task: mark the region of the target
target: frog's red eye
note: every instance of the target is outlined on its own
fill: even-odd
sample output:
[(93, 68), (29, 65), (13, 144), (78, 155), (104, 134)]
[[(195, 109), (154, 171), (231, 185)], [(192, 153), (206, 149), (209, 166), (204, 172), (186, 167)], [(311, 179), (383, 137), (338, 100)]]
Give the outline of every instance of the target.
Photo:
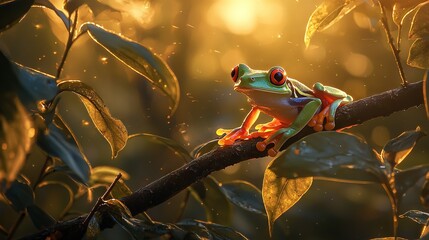
[(272, 70), (270, 74), (270, 79), (271, 83), (277, 86), (283, 85), (285, 83), (286, 79), (286, 74), (284, 70), (285, 69), (280, 68), (276, 68)]
[(236, 66), (232, 69), (231, 73), (231, 77), (234, 82), (236, 82), (238, 78), (239, 68), (240, 67)]

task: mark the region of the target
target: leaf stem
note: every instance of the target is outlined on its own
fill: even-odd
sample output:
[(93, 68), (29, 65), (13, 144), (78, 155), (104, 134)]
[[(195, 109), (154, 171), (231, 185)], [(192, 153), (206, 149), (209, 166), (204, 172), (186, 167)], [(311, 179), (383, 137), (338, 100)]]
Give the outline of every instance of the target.
[(17, 220), (10, 230), (9, 233), (8, 237), (7, 235), (7, 240), (13, 239), (12, 238), (13, 236), (20, 225), (24, 219), (26, 215), (26, 211), (25, 210), (21, 212)]
[[(8, 235), (7, 238), (8, 240), (12, 238), (19, 226), (20, 226), (26, 215), (26, 211), (25, 210), (21, 212), (18, 218), (15, 223), (10, 230)], [(42, 181), (45, 176), (44, 174), (48, 166), (52, 159), (48, 156), (45, 161), (43, 166), (42, 167), (38, 177), (33, 186), (32, 189), (34, 191), (39, 183)]]
[(6, 236), (8, 235), (8, 231), (2, 226), (0, 224), (0, 233)]
[(122, 176), (121, 172), (120, 174), (119, 172), (115, 179), (111, 184), (104, 194), (100, 197), (98, 199), (96, 203), (89, 214), (87, 216), (82, 224), (83, 227), (87, 226), (90, 220), (97, 210), (100, 205), (105, 201), (105, 199), (107, 196), (112, 190), (115, 185), (119, 180)]
[[(392, 215), (393, 225), (393, 235), (395, 240), (397, 239), (398, 217), (399, 219), (398, 212), (398, 206), (394, 191), (389, 186), (388, 184), (383, 183), (382, 185), (389, 199), (391, 205), (392, 211), (393, 217)], [(393, 178), (393, 177), (394, 176), (390, 177)]]
[[(398, 46), (395, 46), (393, 38), (391, 34), (387, 19), (387, 17), (385, 9), (381, 2), (382, 1), (378, 1), (381, 13), (381, 21), (383, 28), (385, 31), (387, 37), (388, 43), (391, 49), (394, 56), (401, 80), (401, 84), (404, 88), (405, 87), (409, 84), (406, 80), (402, 64), (400, 60), (400, 56), (399, 55), (400, 51), (399, 48), (400, 40), (400, 36), (399, 36), (398, 37), (397, 42)], [(400, 30), (398, 34), (398, 35), (400, 34)]]
[[(57, 81), (60, 76), (62, 71), (67, 57), (73, 43), (73, 38), (76, 30), (77, 24), (78, 15), (78, 11), (76, 9), (75, 13), (72, 27), (68, 33), (68, 37), (64, 52), (60, 63), (57, 70), (56, 77)], [(70, 17), (72, 16), (69, 16), (69, 20), (70, 22)]]

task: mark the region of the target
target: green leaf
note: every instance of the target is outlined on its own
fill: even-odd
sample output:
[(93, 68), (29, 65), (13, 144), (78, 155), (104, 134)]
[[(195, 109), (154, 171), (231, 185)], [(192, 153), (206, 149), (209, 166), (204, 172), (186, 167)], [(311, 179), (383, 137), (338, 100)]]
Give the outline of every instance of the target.
[(307, 25), (304, 40), (306, 46), (308, 47), (313, 36), (317, 31), (321, 31), (328, 28), (333, 24), (340, 20), (344, 16), (347, 14), (364, 1), (358, 0), (324, 0), (317, 8), (312, 14), (309, 19)]
[(0, 2), (0, 32), (1, 32), (9, 28), (20, 21), (24, 17), (31, 7), (34, 2), (34, 0), (12, 0), (10, 1), (4, 1)]
[(85, 4), (89, 7), (95, 16), (97, 16), (102, 12), (108, 10), (115, 12), (121, 12), (116, 9), (108, 5), (109, 4), (102, 3), (97, 0), (69, 0), (65, 2), (64, 8), (67, 12), (71, 13), (75, 11), (76, 9)]
[(93, 168), (89, 182), (89, 186), (93, 187), (99, 185), (109, 186), (115, 179), (118, 174), (119, 173), (123, 174), (122, 175), (121, 179), (115, 184), (111, 192), (111, 194), (114, 198), (119, 199), (123, 197), (131, 194), (133, 192), (129, 188), (124, 181), (129, 179), (129, 175), (124, 171), (118, 168), (113, 167), (109, 166), (99, 166), (94, 168)]
[(129, 136), (129, 138), (134, 138), (138, 137), (144, 140), (152, 143), (157, 144), (163, 145), (175, 153), (182, 158), (185, 163), (189, 162), (193, 159), (192, 158), (188, 151), (178, 143), (172, 139), (166, 138), (156, 135), (145, 133), (137, 133)]
[(70, 186), (63, 182), (57, 181), (43, 181), (36, 186), (39, 188), (41, 188), (54, 185), (59, 186), (65, 189), (66, 190), (69, 197), (69, 199), (67, 205), (65, 206), (63, 211), (61, 215), (59, 216), (64, 216), (71, 208), (74, 202), (74, 195), (73, 191)]
[(399, 216), (402, 218), (408, 218), (414, 221), (419, 224), (426, 225), (429, 219), (429, 213), (424, 212), (417, 210), (410, 210), (405, 213)]
[(429, 119), (429, 70), (427, 70), (423, 78), (423, 92), (424, 102), (426, 113), (427, 118)]
[(56, 220), (42, 209), (34, 204), (27, 207), (27, 211), (35, 227), (40, 230), (51, 226), (55, 224)]
[(95, 238), (100, 234), (101, 230), (100, 225), (101, 220), (102, 222), (102, 214), (99, 212), (95, 212), (89, 222), (86, 230), (84, 239), (90, 240), (94, 240), (98, 238)]
[(418, 140), (422, 137), (426, 135), (425, 133), (420, 130), (420, 127), (417, 127), (416, 130), (404, 132), (395, 138), (391, 139), (382, 149), (381, 155), (385, 162), (390, 163), (392, 167), (394, 167), (403, 161), (408, 155), (412, 150)]
[(222, 183), (221, 189), (229, 200), (236, 205), (248, 211), (264, 215), (266, 215), (261, 192), (257, 187), (248, 182), (239, 180), (227, 183)]
[(15, 180), (11, 185), (5, 192), (5, 196), (10, 202), (15, 211), (19, 212), (25, 210), (25, 207), (26, 208), (34, 203), (34, 193), (28, 182), (25, 178), (20, 180)]
[(231, 207), (228, 200), (222, 191), (217, 180), (210, 176), (209, 176), (202, 180), (202, 181), (206, 190), (202, 192), (197, 190), (194, 185), (189, 188), (193, 197), (194, 197), (203, 204), (206, 212), (207, 220), (211, 222), (227, 224), (231, 223)]
[(415, 14), (412, 21), (411, 26), (409, 33), (409, 37), (410, 39), (423, 38), (428, 38), (429, 36), (429, 2), (426, 2), (425, 4), (419, 5)]
[(426, 178), (422, 188), (421, 191), (420, 196), (420, 200), (421, 204), (427, 208), (429, 207), (429, 183), (428, 178)]
[(123, 203), (116, 199), (111, 199), (106, 201), (106, 203), (100, 207), (101, 211), (108, 213), (113, 219), (116, 222), (125, 230), (136, 240), (157, 237), (170, 233), (175, 230), (174, 225), (164, 224), (160, 223), (156, 223), (152, 224), (136, 218), (132, 218), (131, 214), (129, 210)]
[(195, 158), (197, 158), (202, 155), (211, 151), (219, 147), (218, 143), (218, 139), (215, 139), (210, 141), (199, 145), (192, 150), (190, 154), (192, 156)]
[(112, 158), (115, 158), (121, 150), (125, 147), (128, 137), (128, 133), (126, 128), (123, 123), (119, 120), (112, 117), (109, 110), (105, 105), (103, 101), (99, 95), (89, 86), (82, 82), (78, 81), (64, 81), (60, 83), (59, 82), (58, 86), (61, 92), (66, 91), (70, 91), (78, 95), (86, 108), (88, 113), (97, 129), (108, 142), (110, 145), (112, 152)]
[(14, 93), (0, 93), (0, 102), (1, 100), (0, 109), (0, 184), (4, 179), (8, 182), (12, 182), (14, 181), (25, 162), (26, 157), (34, 140), (35, 130), (26, 110)]
[(100, 45), (126, 65), (142, 76), (152, 84), (166, 94), (171, 100), (173, 104), (171, 114), (173, 114), (178, 106), (180, 95), (179, 84), (175, 75), (166, 63), (149, 49), (141, 45), (115, 33), (104, 29), (101, 27), (92, 23), (84, 23), (81, 27), (81, 32), (88, 31), (89, 35)]
[(120, 178), (127, 180), (129, 179), (129, 175), (124, 170), (117, 168), (109, 166), (100, 166), (92, 168), (92, 171), (91, 176), (89, 181), (89, 185), (92, 186), (101, 184), (102, 185), (110, 185), (115, 179), (120, 172), (123, 176)]
[(189, 219), (189, 220), (182, 221), (176, 225), (182, 228), (189, 229), (202, 229), (196, 233), (203, 233), (207, 230), (210, 235), (208, 236), (213, 238), (206, 238), (204, 239), (225, 240), (245, 240), (247, 239), (244, 235), (237, 231), (229, 227), (213, 223), (196, 220)]
[(36, 111), (38, 102), (44, 100), (52, 100), (56, 96), (58, 92), (58, 88), (56, 84), (55, 77), (31, 68), (26, 67), (17, 63), (13, 63), (12, 66), (15, 73), (19, 80), (21, 88), (18, 94), (20, 99), (27, 108), (31, 110)]
[(274, 222), (284, 213), (299, 201), (303, 195), (307, 192), (310, 187), (312, 183), (313, 177), (292, 179), (288, 179), (283, 177), (278, 176), (271, 170), (267, 168), (264, 174), (262, 193), (263, 200), (268, 218), (268, 222), (270, 237), (273, 230)]
[(407, 64), (413, 67), (424, 69), (429, 69), (429, 38), (420, 38), (416, 40), (415, 40), (411, 47), (410, 46), (407, 62)]
[(425, 177), (426, 174), (429, 170), (429, 165), (421, 165), (402, 171), (396, 172), (394, 176), (395, 180), (394, 183), (395, 183), (396, 193), (397, 196), (402, 196), (412, 187), (416, 185), (421, 178)]
[(90, 171), (90, 167), (89, 163), (76, 145), (72, 144), (68, 142), (67, 137), (58, 127), (51, 123), (48, 127), (47, 131), (40, 133), (38, 136), (37, 142), (40, 148), (44, 150), (49, 156), (60, 159), (64, 162), (67, 166), (78, 178), (79, 182), (85, 184), (89, 181)]
[(365, 183), (377, 183), (384, 182), (386, 177), (385, 172), (386, 167), (369, 145), (359, 138), (351, 134), (338, 132), (326, 131), (312, 134), (296, 142), (289, 147), (280, 155), (272, 161), (268, 168), (278, 176), (289, 178), (307, 177), (311, 176), (326, 180)]
[(427, 0), (404, 0), (406, 1), (401, 1), (395, 2), (392, 11), (392, 18), (394, 22), (398, 27), (403, 25), (403, 22), (406, 17), (413, 11), (414, 11), (417, 5)]
[(62, 21), (67, 30), (70, 29), (70, 22), (68, 18), (65, 13), (56, 8), (49, 0), (35, 0), (33, 7), (38, 7), (47, 8), (53, 11)]

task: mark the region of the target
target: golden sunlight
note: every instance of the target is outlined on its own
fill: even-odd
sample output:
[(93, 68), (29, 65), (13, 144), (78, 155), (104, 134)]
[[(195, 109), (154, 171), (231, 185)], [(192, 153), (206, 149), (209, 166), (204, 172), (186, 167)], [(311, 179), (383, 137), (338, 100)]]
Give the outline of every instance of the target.
[[(219, 0), (210, 7), (207, 16), (208, 22), (215, 27), (225, 28), (232, 33), (239, 35), (244, 35), (249, 34), (260, 24), (264, 24), (269, 25), (278, 23), (279, 18), (282, 17), (281, 9), (276, 2), (257, 0)], [(278, 17), (270, 17), (272, 16), (280, 16)]]

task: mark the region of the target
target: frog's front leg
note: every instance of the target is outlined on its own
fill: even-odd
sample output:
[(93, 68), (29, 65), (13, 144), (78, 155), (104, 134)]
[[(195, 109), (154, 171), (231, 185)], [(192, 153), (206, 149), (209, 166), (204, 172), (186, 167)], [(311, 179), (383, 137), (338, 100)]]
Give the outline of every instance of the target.
[(260, 112), (260, 110), (255, 107), (253, 107), (244, 120), (241, 126), (237, 128), (233, 129), (223, 129), (221, 128), (216, 131), (216, 134), (220, 136), (226, 133), (227, 134), (223, 138), (219, 139), (218, 144), (221, 145), (229, 145), (233, 144), (235, 140), (242, 139), (247, 139), (249, 136), (249, 130), (251, 127), (255, 122), (259, 116)]
[(269, 144), (273, 143), (275, 145), (270, 149), (268, 151), (268, 155), (273, 157), (276, 156), (279, 150), (284, 143), (290, 138), (295, 135), (302, 130), (319, 110), (322, 103), (320, 99), (316, 98), (301, 98), (301, 100), (304, 99), (308, 101), (292, 124), (288, 127), (277, 130), (273, 134), (263, 141), (256, 144), (257, 149), (260, 151), (264, 151)]

